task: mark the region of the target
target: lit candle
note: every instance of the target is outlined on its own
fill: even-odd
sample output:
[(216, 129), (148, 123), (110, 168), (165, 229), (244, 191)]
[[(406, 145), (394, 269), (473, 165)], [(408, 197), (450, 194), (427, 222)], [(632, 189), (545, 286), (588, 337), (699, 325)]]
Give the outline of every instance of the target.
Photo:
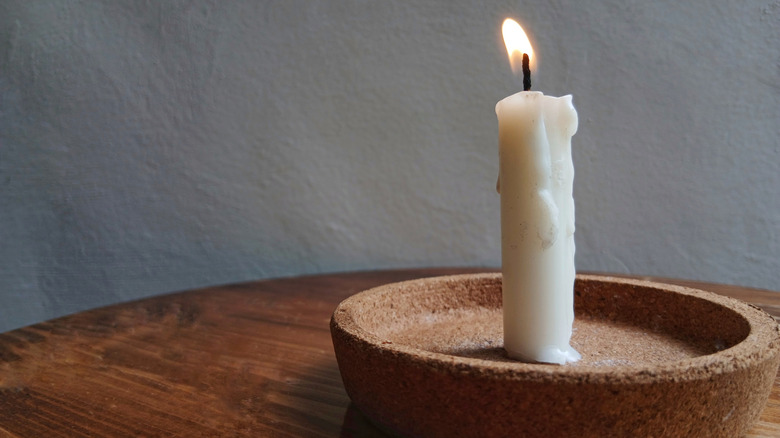
[(574, 169), (571, 154), (571, 138), (577, 130), (578, 120), (571, 96), (553, 97), (530, 91), (530, 65), (534, 55), (528, 38), (516, 22), (507, 18), (503, 26), (504, 38), (512, 67), (516, 73), (524, 63), (524, 90), (500, 101), (496, 106), (499, 129), (499, 175), (497, 187), (501, 196), (501, 215), (504, 345), (509, 357), (526, 361), (562, 364), (578, 360), (581, 356), (570, 345), (574, 315), (573, 304), (574, 268), (574, 203), (572, 195)]

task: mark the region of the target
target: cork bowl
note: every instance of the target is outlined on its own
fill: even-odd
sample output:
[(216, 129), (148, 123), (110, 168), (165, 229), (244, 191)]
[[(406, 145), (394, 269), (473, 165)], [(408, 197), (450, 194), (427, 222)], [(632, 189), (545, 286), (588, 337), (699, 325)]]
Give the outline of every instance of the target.
[(350, 297), (337, 307), (331, 321), (332, 339), (344, 385), (355, 406), (378, 427), (394, 435), (413, 437), (621, 437), (738, 437), (746, 433), (766, 404), (780, 361), (780, 334), (777, 323), (766, 313), (745, 303), (703, 291), (657, 283), (600, 276), (577, 276), (575, 288), (575, 320), (572, 344), (584, 357), (581, 361), (563, 366), (517, 362), (507, 358), (502, 349), (501, 274), (478, 274), (423, 279), (381, 286)]

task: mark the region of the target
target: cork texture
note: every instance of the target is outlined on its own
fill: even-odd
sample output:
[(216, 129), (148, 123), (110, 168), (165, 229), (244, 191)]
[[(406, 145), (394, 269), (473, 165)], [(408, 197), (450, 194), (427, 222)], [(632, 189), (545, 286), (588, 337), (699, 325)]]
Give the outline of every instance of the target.
[(334, 346), (345, 387), (354, 404), (374, 423), (395, 435), (415, 437), (475, 436), (576, 437), (628, 436), (667, 437), (741, 437), (759, 416), (767, 400), (780, 360), (780, 335), (776, 322), (766, 313), (748, 304), (707, 292), (664, 284), (599, 276), (578, 276), (575, 287), (575, 320), (572, 346), (584, 356), (580, 362), (564, 365), (521, 363), (505, 357), (502, 340), (501, 274), (474, 274), (424, 279), (386, 285), (356, 295), (339, 304), (330, 323)]

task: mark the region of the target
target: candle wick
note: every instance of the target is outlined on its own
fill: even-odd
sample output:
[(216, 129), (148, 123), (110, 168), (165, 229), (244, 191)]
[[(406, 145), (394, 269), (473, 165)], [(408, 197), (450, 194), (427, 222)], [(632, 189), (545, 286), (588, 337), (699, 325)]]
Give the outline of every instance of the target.
[(528, 92), (531, 88), (531, 79), (530, 62), (528, 54), (524, 53), (522, 56), (522, 61), (523, 83), (523, 90)]

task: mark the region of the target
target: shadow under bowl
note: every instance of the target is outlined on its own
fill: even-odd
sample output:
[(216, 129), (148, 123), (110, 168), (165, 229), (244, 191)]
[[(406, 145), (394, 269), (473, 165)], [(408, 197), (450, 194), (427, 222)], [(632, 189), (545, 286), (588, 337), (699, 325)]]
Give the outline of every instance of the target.
[(732, 437), (744, 435), (765, 407), (780, 361), (780, 331), (774, 319), (761, 310), (743, 302), (704, 291), (653, 282), (579, 274), (575, 286), (575, 319), (571, 344), (584, 357), (579, 362), (563, 365), (524, 363), (509, 359), (503, 351), (501, 274), (470, 274), (416, 280), (382, 286), (351, 296), (337, 307), (330, 322), (333, 344), (346, 391), (356, 406), (376, 425), (394, 435), (428, 437), (500, 437), (504, 436), (551, 437), (651, 436), (656, 437)]

